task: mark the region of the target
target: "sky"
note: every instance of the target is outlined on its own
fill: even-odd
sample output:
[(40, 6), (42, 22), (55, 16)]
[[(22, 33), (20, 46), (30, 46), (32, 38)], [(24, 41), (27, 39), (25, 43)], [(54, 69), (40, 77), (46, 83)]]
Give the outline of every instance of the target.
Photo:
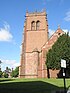
[(36, 12), (34, 11), (42, 12), (44, 8), (46, 10), (48, 23), (49, 27), (49, 34), (52, 35), (57, 29), (59, 24), (61, 28), (61, 29), (65, 31), (65, 32), (69, 31), (70, 33), (70, 0), (0, 0), (0, 59), (2, 62), (1, 67), (3, 71), (4, 71), (6, 67), (12, 68), (16, 68), (15, 67), (20, 65), (20, 60), (21, 48), (22, 38), (22, 34), (24, 30), (23, 30), (26, 12), (28, 9), (28, 12)]

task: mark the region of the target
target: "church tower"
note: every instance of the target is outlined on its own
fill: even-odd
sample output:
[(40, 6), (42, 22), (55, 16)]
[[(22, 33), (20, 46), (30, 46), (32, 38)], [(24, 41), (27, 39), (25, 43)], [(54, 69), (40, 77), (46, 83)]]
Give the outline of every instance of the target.
[[(22, 47), (21, 60), (19, 70), (19, 77), (30, 78), (38, 78), (38, 76), (43, 77), (39, 75), (37, 75), (41, 73), (42, 69), (42, 64), (44, 64), (40, 61), (42, 61), (41, 58), (42, 48), (44, 45), (48, 40), (48, 27), (47, 16), (45, 11), (42, 12), (37, 12), (29, 13), (27, 12), (25, 17), (26, 17), (24, 25), (23, 39), (22, 43)], [(39, 71), (37, 70), (40, 70), (40, 73), (38, 73)]]

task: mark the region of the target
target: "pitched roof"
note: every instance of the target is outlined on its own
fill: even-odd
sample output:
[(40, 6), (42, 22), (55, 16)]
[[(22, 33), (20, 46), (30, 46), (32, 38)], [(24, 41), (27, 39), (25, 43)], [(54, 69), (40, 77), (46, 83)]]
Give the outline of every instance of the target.
[(48, 51), (48, 50), (52, 48), (52, 46), (63, 33), (64, 35), (64, 31), (59, 27), (58, 28), (54, 34), (52, 35), (48, 41), (49, 42), (46, 42), (42, 48), (42, 51), (44, 49)]

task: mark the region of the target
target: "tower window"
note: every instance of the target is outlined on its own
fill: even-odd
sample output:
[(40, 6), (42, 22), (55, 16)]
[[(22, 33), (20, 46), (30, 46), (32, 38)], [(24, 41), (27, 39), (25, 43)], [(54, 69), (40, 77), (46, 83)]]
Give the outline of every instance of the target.
[(40, 21), (37, 21), (36, 24), (36, 30), (39, 30), (40, 26)]
[(35, 21), (32, 21), (31, 24), (31, 30), (35, 30)]

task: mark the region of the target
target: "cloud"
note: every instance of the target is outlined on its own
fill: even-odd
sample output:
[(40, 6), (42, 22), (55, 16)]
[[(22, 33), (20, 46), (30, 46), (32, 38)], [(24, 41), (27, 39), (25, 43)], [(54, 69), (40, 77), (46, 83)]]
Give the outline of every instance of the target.
[(12, 68), (16, 69), (15, 68), (20, 65), (16, 60), (2, 60), (1, 59), (2, 63), (1, 65), (3, 70), (5, 70), (6, 67), (8, 67), (12, 69)]
[(4, 27), (2, 28), (0, 28), (0, 41), (6, 41), (7, 42), (12, 41), (13, 37), (11, 33), (10, 32), (10, 25), (5, 22), (4, 25)]
[(20, 45), (20, 52), (22, 55), (22, 45)]
[(63, 19), (66, 21), (70, 21), (70, 12), (69, 10), (66, 14), (66, 17)]
[(49, 29), (49, 37), (50, 37), (54, 34), (55, 30)]
[(69, 37), (70, 35), (70, 30), (66, 29), (62, 29), (65, 33), (69, 32)]
[[(55, 32), (55, 30), (49, 29), (49, 37), (51, 37)], [(66, 29), (62, 29), (65, 33), (69, 32), (69, 37), (70, 35), (70, 30)]]

